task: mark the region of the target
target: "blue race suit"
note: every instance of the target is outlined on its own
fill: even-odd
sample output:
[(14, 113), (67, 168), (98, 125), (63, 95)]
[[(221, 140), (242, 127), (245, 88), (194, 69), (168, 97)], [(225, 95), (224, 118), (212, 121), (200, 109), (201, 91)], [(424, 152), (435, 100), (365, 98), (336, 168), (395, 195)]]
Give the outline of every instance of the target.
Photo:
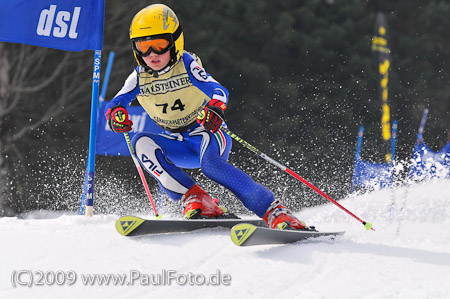
[(149, 115), (158, 125), (166, 130), (162, 135), (148, 132), (135, 135), (132, 141), (138, 159), (143, 167), (157, 180), (164, 191), (174, 200), (179, 200), (191, 187), (195, 185), (195, 181), (182, 169), (194, 169), (201, 168), (204, 175), (228, 189), (250, 210), (262, 218), (274, 199), (273, 193), (262, 185), (257, 183), (244, 172), (228, 163), (228, 159), (232, 144), (230, 136), (220, 131), (213, 133), (207, 131), (195, 121), (198, 113), (212, 98), (228, 103), (228, 91), (203, 69), (199, 58), (194, 54), (185, 51), (181, 59), (172, 66), (158, 72), (156, 76), (145, 71), (143, 67), (138, 66), (127, 79), (124, 86), (108, 105), (107, 109), (116, 105), (128, 106), (135, 98)]

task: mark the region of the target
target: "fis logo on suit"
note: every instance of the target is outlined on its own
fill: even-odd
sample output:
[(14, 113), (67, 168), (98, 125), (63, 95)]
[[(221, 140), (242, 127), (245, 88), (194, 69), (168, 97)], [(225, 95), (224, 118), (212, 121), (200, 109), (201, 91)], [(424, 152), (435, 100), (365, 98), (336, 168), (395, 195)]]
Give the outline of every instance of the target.
[(57, 11), (57, 5), (50, 5), (50, 9), (43, 9), (40, 14), (38, 25), (36, 31), (39, 36), (45, 36), (49, 37), (52, 36), (58, 38), (63, 38), (67, 36), (72, 39), (77, 39), (78, 36), (77, 29), (81, 8), (82, 7), (74, 7), (73, 11), (67, 11), (61, 10)]
[(190, 70), (192, 74), (195, 79), (201, 82), (216, 82), (203, 68), (199, 66), (197, 62), (193, 61), (190, 65)]
[(208, 78), (208, 77), (207, 73), (199, 66), (197, 66), (193, 68), (193, 73), (199, 77), (203, 79), (205, 82)]

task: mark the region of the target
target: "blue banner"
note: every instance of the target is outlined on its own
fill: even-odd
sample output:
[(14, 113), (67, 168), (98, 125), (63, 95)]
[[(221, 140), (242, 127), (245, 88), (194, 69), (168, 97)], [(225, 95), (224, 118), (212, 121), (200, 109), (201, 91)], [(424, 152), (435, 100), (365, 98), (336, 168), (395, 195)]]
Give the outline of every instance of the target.
[(390, 156), (392, 160), (388, 163), (374, 163), (361, 159), (361, 150), (363, 137), (364, 127), (360, 127), (358, 134), (357, 148), (355, 158), (354, 171), (352, 181), (352, 187), (351, 192), (353, 193), (357, 188), (370, 189), (375, 189), (384, 188), (392, 186), (394, 178), (394, 168), (397, 134), (397, 121), (393, 121), (392, 127), (391, 150)]
[[(105, 107), (108, 102), (102, 102), (102, 106), (99, 110), (99, 113), (97, 127), (97, 137), (96, 154), (99, 155), (126, 156), (130, 156), (127, 144), (122, 134), (112, 132), (105, 118)], [(136, 133), (145, 132), (161, 133), (165, 131), (157, 125), (148, 115), (141, 106), (131, 106), (126, 108), (133, 123), (132, 130), (128, 133), (131, 139)]]
[(354, 187), (362, 187), (366, 188), (368, 187), (376, 189), (388, 187), (392, 185), (393, 179), (393, 167), (391, 163), (374, 163), (362, 160), (360, 160), (355, 164), (354, 173), (354, 179), (352, 183)]
[(7, 1), (2, 1), (0, 12), (0, 41), (15, 43), (21, 43), (44, 47), (70, 51), (93, 50), (101, 50), (103, 43), (104, 9), (104, 0), (31, 0), (11, 0)]
[(450, 142), (447, 143), (439, 152), (435, 152), (430, 149), (425, 142), (423, 142), (415, 146), (412, 160), (411, 160), (409, 176), (413, 179), (417, 180), (435, 178), (450, 178)]

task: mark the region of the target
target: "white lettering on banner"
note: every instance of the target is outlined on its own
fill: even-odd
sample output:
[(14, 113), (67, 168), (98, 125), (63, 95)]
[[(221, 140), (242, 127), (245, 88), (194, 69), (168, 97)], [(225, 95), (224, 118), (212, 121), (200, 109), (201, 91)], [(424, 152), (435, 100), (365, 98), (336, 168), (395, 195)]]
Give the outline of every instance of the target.
[(130, 117), (133, 122), (135, 130), (136, 133), (141, 132), (144, 130), (146, 121), (146, 113), (142, 113), (141, 115), (131, 115)]
[[(40, 36), (48, 36), (52, 35), (58, 38), (65, 38), (68, 32), (69, 38), (74, 39), (78, 38), (78, 34), (76, 31), (78, 23), (81, 7), (74, 7), (73, 15), (68, 11), (60, 11), (56, 13), (57, 5), (50, 5), (50, 9), (43, 9), (41, 12), (36, 32)], [(69, 21), (70, 23), (70, 28), (69, 25)]]
[(100, 80), (100, 72), (101, 56), (101, 52), (100, 50), (96, 50), (96, 55), (100, 57), (98, 57), (94, 59), (94, 65), (93, 82), (95, 84), (99, 84)]

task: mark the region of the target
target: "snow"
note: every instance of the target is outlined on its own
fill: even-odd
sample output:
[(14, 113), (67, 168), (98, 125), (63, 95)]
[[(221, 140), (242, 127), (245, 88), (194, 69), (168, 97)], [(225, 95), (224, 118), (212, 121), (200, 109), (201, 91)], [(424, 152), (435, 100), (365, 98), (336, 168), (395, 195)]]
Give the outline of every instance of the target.
[[(300, 211), (296, 215), (322, 231), (346, 231), (345, 235), (334, 241), (328, 241), (246, 247), (239, 247), (233, 244), (226, 229), (203, 230), (194, 232), (129, 238), (119, 235), (115, 230), (115, 221), (119, 215), (97, 215), (90, 217), (50, 212), (32, 213), (23, 218), (0, 218), (0, 298), (205, 298), (300, 298), (304, 299), (327, 298), (409, 298), (450, 298), (450, 181), (437, 180), (349, 197), (338, 202), (360, 218), (373, 223), (374, 231), (366, 231), (363, 225), (333, 204), (329, 204)], [(82, 280), (89, 274), (141, 275), (133, 284), (85, 285)], [(171, 276), (171, 284), (160, 285), (150, 284), (145, 279), (152, 276), (154, 280), (164, 274)], [(220, 285), (201, 284), (212, 275), (215, 283), (221, 278)], [(58, 273), (62, 285), (51, 284), (51, 278)], [(68, 286), (69, 275), (76, 275), (77, 280)], [(23, 286), (18, 283), (29, 283), (32, 276), (34, 280), (32, 286)], [(38, 279), (46, 272), (48, 281)], [(38, 281), (48, 285), (36, 285)]]

